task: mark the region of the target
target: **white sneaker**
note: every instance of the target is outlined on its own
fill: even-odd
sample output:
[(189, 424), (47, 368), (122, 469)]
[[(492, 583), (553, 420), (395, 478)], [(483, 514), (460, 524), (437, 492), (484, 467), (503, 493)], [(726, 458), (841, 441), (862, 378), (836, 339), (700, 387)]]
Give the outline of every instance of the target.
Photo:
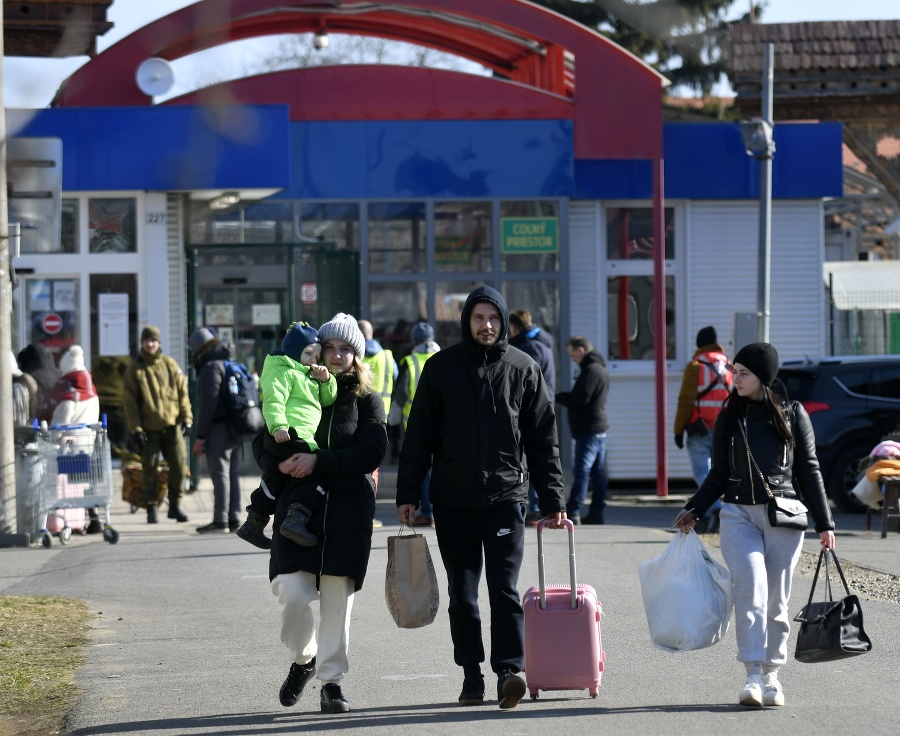
[(751, 707), (761, 707), (763, 703), (763, 691), (764, 685), (762, 675), (749, 675), (745, 685), (739, 696), (739, 703), (744, 706)]
[(777, 673), (768, 673), (763, 677), (764, 683), (764, 689), (763, 702), (765, 706), (784, 706), (785, 700), (782, 686), (777, 678)]

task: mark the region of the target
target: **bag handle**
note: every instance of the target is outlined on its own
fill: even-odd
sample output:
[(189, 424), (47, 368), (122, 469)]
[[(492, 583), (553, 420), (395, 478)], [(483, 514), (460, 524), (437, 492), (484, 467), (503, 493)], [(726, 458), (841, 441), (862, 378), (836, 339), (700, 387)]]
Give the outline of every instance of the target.
[[(568, 532), (571, 604), (573, 610), (577, 609), (577, 598), (576, 567), (574, 545), (574, 523), (567, 519), (560, 521)], [(537, 528), (538, 550), (538, 560), (540, 607), (541, 611), (546, 609), (546, 592), (542, 533), (544, 528), (553, 522), (547, 519), (542, 519), (538, 524)]]
[(826, 571), (825, 574), (827, 602), (833, 602), (833, 596), (830, 578), (829, 557), (833, 558), (847, 596), (851, 594), (845, 577), (837, 557), (833, 550), (821, 549), (807, 605), (808, 607), (812, 604), (822, 563), (824, 558)]

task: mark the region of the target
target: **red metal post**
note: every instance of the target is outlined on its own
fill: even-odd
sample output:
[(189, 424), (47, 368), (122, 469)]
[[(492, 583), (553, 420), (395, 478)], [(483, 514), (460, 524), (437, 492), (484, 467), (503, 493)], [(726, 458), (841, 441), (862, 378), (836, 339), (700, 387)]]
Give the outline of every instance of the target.
[(668, 496), (667, 475), (667, 438), (666, 393), (666, 358), (667, 360), (665, 261), (664, 182), (663, 158), (655, 158), (653, 164), (653, 217), (654, 251), (653, 261), (654, 269), (654, 322), (655, 326), (654, 343), (655, 371), (657, 471), (656, 493), (658, 497)]

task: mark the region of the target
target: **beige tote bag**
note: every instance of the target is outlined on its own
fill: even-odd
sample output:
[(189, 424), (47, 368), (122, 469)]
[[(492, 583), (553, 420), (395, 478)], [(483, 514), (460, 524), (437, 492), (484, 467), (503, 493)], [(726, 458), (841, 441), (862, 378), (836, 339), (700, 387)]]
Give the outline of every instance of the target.
[(416, 628), (428, 625), (434, 621), (439, 607), (439, 593), (436, 573), (425, 537), (420, 534), (402, 536), (403, 525), (397, 536), (388, 537), (388, 559), (385, 584), (385, 595), (388, 608), (395, 623), (401, 628)]

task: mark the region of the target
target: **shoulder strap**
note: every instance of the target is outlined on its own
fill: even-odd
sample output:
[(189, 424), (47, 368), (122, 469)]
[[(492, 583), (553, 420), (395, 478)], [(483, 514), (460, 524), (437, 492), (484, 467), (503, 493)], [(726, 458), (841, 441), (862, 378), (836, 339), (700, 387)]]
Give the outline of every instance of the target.
[(697, 358), (697, 361), (702, 364), (707, 366), (711, 369), (715, 376), (712, 382), (704, 389), (697, 394), (696, 401), (700, 400), (715, 388), (717, 384), (721, 383), (726, 389), (728, 386), (724, 379), (724, 377), (716, 365), (702, 359)]

